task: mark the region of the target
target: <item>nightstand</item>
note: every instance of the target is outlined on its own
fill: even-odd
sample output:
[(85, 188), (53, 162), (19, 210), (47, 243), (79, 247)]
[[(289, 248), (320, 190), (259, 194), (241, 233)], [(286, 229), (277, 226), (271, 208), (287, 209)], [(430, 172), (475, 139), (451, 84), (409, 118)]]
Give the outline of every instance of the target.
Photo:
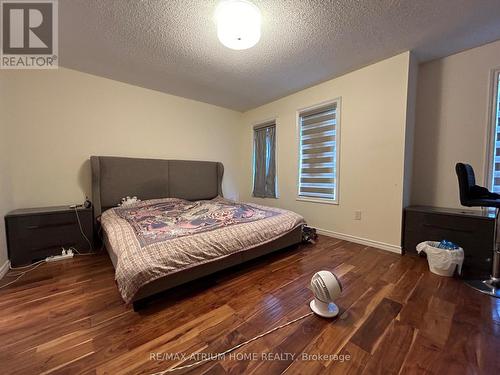
[(495, 233), (495, 216), (485, 211), (477, 211), (462, 209), (443, 208), (423, 206), (411, 206), (404, 209), (403, 250), (410, 254), (416, 254), (416, 247), (418, 243), (429, 240), (433, 241), (450, 240), (463, 248), (465, 256), (462, 271), (462, 277), (467, 279), (482, 278), (489, 278), (492, 267), (491, 259)]
[[(66, 248), (73, 247), (82, 252), (90, 251), (89, 245), (80, 231), (75, 210), (66, 206), (23, 209), (14, 210), (5, 216), (6, 232), (9, 258), (12, 266), (25, 265), (52, 255), (60, 255), (62, 247)], [(77, 209), (83, 231), (93, 245), (93, 215), (92, 208), (82, 208)]]

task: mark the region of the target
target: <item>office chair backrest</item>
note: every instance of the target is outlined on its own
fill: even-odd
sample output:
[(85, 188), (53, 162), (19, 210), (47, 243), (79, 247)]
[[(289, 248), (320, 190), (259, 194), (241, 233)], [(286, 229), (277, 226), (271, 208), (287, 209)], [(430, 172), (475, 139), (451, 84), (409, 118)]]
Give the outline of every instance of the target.
[(471, 196), (471, 188), (476, 184), (474, 171), (471, 165), (462, 163), (456, 163), (456, 171), (458, 179), (459, 186), (460, 200), (461, 204), (465, 206), (471, 206), (470, 202)]

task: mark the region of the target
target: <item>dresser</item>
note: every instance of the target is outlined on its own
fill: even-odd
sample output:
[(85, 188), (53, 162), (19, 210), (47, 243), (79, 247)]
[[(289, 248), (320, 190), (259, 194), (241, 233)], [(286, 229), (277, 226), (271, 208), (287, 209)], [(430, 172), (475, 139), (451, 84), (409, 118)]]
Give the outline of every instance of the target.
[(90, 251), (89, 245), (81, 232), (77, 217), (77, 212), (84, 233), (90, 241), (94, 241), (92, 208), (82, 208), (74, 209), (67, 206), (51, 207), (23, 209), (14, 210), (5, 216), (6, 232), (9, 258), (12, 266), (26, 265), (49, 256), (61, 254), (62, 247), (66, 248), (73, 247), (82, 252)]
[(445, 239), (456, 243), (464, 249), (463, 278), (488, 278), (491, 271), (491, 261), (495, 227), (495, 218), (493, 212), (468, 210), (422, 206), (409, 206), (404, 211), (403, 238), (402, 246), (405, 253), (416, 254), (416, 245), (423, 241), (439, 241)]

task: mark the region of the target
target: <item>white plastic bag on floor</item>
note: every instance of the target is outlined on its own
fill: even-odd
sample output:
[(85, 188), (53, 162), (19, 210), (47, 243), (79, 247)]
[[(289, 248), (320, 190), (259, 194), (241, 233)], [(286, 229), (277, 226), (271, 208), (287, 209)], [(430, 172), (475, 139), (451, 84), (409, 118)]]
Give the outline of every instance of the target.
[(438, 248), (439, 242), (430, 241), (426, 241), (417, 245), (416, 249), (419, 254), (422, 252), (426, 253), (430, 270), (432, 272), (441, 276), (453, 276), (455, 270), (458, 265), (458, 273), (461, 274), (462, 267), (464, 256), (463, 248), (459, 248), (454, 250), (449, 250)]

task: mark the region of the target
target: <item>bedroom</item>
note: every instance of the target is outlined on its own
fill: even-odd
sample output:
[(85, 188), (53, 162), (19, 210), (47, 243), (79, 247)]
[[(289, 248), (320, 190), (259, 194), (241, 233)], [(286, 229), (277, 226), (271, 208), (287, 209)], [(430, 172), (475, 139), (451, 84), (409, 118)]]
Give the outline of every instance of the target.
[[(497, 373), (498, 369), (500, 303), (468, 286), (468, 276), (489, 278), (493, 264), (495, 215), (483, 208), (462, 206), (455, 166), (460, 161), (474, 166), (477, 184), (495, 190), (495, 143), (500, 61), (500, 3), (456, 1), (388, 1), (359, 3), (351, 1), (252, 1), (246, 21), (257, 8), (259, 40), (247, 49), (232, 49), (218, 32), (224, 22), (215, 15), (220, 1), (69, 1), (50, 2), (52, 34), (27, 30), (53, 49), (56, 65), (25, 68), (14, 51), (6, 51), (3, 38), (0, 77), (0, 213), (7, 221), (0, 228), (1, 363), (6, 373), (156, 373), (196, 363), (203, 354), (214, 357), (188, 369), (193, 373), (271, 373), (454, 372)], [(152, 232), (168, 246), (157, 251), (160, 263), (166, 254), (183, 252), (189, 259), (177, 273), (167, 270), (164, 263), (144, 269), (155, 280), (141, 281), (137, 292), (128, 294), (129, 278), (120, 271), (126, 251), (149, 257), (158, 242), (143, 246)], [(450, 240), (464, 248), (463, 274), (445, 278), (430, 271), (427, 258), (416, 254), (415, 242)], [(340, 310), (337, 318), (325, 319), (311, 312), (311, 277), (321, 270), (332, 272), (344, 288), (334, 301)], [(156, 208), (151, 198), (179, 204), (158, 215), (163, 217), (176, 210), (187, 210), (184, 219), (199, 208), (216, 211), (209, 221), (165, 220), (152, 229), (132, 219), (134, 207)], [(324, 165), (306, 164), (310, 135), (323, 125), (316, 117), (326, 116), (325, 150), (315, 150), (328, 159)], [(25, 8), (16, 1), (2, 1), (2, 14), (13, 14), (2, 26), (2, 34), (24, 31), (11, 25)], [(192, 244), (173, 250), (176, 244), (197, 236), (205, 243), (209, 235), (218, 236), (210, 248)], [(301, 243), (302, 220), (319, 235), (315, 243)], [(100, 220), (105, 212), (117, 214), (110, 220), (125, 225), (126, 237)], [(289, 217), (288, 227), (275, 234), (278, 224), (263, 225), (284, 216)], [(127, 196), (141, 199), (135, 206), (115, 208)], [(137, 257), (129, 257), (128, 271), (140, 275)], [(307, 167), (329, 169), (315, 181)], [(261, 337), (221, 357), (223, 352), (265, 333)], [(17, 56), (17, 66), (6, 66), (5, 55)], [(265, 217), (263, 221), (248, 219), (247, 209)], [(65, 259), (44, 259), (62, 254), (62, 250), (74, 252)], [(132, 236), (134, 246), (112, 245)], [(165, 226), (179, 238), (165, 239)], [(242, 226), (251, 227), (245, 235), (234, 233)], [(428, 231), (431, 224), (442, 229), (439, 235)], [(89, 199), (91, 208), (74, 207)], [(186, 224), (207, 230), (200, 234)], [(48, 8), (36, 8), (44, 16)], [(243, 246), (251, 238), (257, 242)]]

